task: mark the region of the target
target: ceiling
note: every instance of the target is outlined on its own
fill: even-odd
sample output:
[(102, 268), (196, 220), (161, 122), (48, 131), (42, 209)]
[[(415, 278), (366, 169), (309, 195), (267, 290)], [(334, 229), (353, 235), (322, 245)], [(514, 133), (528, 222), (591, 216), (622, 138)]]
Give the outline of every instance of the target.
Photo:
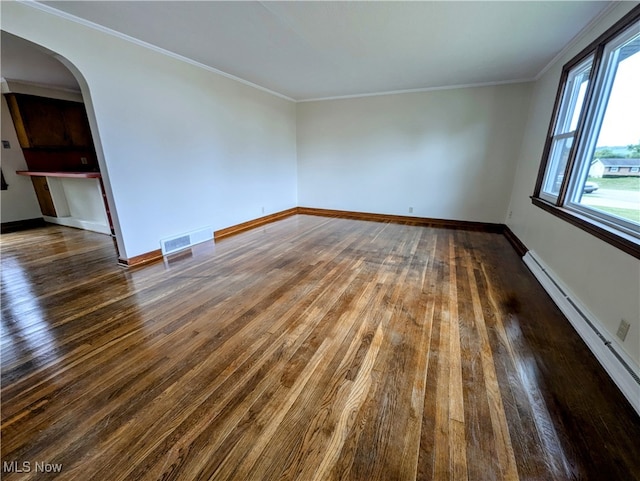
[[(429, 2), (301, 2), (125, 1), (46, 1), (43, 7), (99, 25), (295, 100), (304, 100), (456, 86), (513, 82), (533, 79), (588, 25), (611, 6), (612, 2), (587, 1)], [(2, 36), (3, 72), (5, 78), (5, 41)]]

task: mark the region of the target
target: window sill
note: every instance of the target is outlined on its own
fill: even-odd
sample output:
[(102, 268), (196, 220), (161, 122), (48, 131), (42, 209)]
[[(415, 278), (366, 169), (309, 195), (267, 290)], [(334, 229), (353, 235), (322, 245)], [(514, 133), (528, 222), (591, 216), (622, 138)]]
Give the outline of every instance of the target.
[(545, 200), (535, 197), (531, 197), (532, 203), (538, 207), (550, 213), (591, 234), (613, 246), (640, 260), (640, 245), (637, 239), (630, 235), (614, 229), (607, 225), (588, 217), (562, 207), (559, 207)]

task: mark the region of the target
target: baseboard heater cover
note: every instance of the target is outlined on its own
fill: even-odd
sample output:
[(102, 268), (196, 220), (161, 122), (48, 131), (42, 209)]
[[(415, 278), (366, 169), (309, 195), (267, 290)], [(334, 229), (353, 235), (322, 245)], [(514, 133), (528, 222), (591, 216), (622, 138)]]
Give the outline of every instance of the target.
[(183, 234), (161, 239), (160, 243), (161, 245), (162, 255), (168, 255), (190, 247), (196, 244), (210, 240), (213, 240), (213, 227), (206, 227), (201, 229)]
[(558, 280), (556, 275), (546, 266), (534, 252), (530, 251), (523, 258), (525, 263), (573, 326), (595, 356), (637, 412), (640, 414), (640, 366), (621, 349), (593, 314)]

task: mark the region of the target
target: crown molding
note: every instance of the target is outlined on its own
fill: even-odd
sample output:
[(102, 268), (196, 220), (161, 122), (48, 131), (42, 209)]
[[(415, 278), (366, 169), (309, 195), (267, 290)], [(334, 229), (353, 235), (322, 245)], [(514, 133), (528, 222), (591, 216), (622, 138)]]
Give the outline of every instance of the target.
[(479, 83), (463, 84), (377, 92), (301, 99), (295, 99), (270, 89), (181, 55), (96, 23), (59, 10), (34, 0), (16, 0), (17, 2), (27, 6), (81, 25), (134, 44), (210, 72), (224, 77), (291, 102), (298, 103), (353, 99), (370, 97), (416, 93), (471, 88), (485, 87), (514, 84), (533, 82), (538, 80), (559, 60), (573, 47), (604, 17), (609, 14), (622, 0), (614, 0), (606, 7), (572, 38), (566, 46), (532, 78), (515, 79), (511, 80)]
[(334, 100), (354, 99), (358, 98), (405, 94), (427, 92), (446, 90), (487, 87), (494, 86), (525, 83), (534, 81), (533, 77), (532, 78), (519, 79), (503, 81), (453, 85), (449, 86), (425, 87), (426, 88), (409, 89), (371, 93), (346, 95), (342, 96), (324, 97), (298, 100), (299, 103)]
[(537, 81), (572, 48), (599, 22), (617, 6), (622, 1), (618, 0), (612, 0), (612, 1), (568, 42), (563, 49), (546, 64), (534, 78), (533, 80)]
[(188, 64), (236, 81), (248, 86), (286, 100), (295, 102), (296, 100), (285, 95), (228, 73), (201, 63), (189, 58), (149, 43), (128, 35), (79, 17), (56, 9), (47, 5), (42, 4), (34, 0), (16, 0), (17, 2), (27, 6), (81, 25), (86, 27), (137, 45)]
[(0, 90), (2, 94), (9, 93), (25, 94), (78, 102), (83, 102), (83, 97), (81, 91), (69, 88), (46, 84), (21, 80), (16, 80), (3, 77), (1, 82)]

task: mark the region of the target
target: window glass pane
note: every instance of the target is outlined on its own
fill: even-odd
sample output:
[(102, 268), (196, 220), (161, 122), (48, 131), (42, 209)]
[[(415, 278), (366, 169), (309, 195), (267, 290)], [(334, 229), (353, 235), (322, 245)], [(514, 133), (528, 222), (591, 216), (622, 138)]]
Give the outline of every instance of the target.
[(582, 109), (584, 98), (587, 89), (588, 83), (588, 72), (579, 80), (581, 80), (579, 84), (576, 83), (578, 89), (576, 101), (575, 105), (568, 130), (569, 131), (574, 131), (576, 130), (580, 114)]
[(594, 57), (590, 57), (571, 71), (568, 76), (566, 85), (563, 94), (563, 98), (554, 135), (575, 131), (583, 105), (584, 98), (587, 88), (592, 65)]
[(546, 193), (556, 197), (559, 193), (560, 187), (562, 183), (566, 166), (573, 141), (573, 136), (554, 140), (552, 146), (542, 190)]
[(614, 50), (610, 53), (608, 69), (610, 73), (608, 83), (603, 90), (608, 92), (608, 96), (602, 100), (604, 108), (593, 154), (588, 156), (590, 164), (581, 177), (582, 181), (574, 195), (574, 201), (603, 213), (615, 216), (632, 225), (640, 225), (640, 54), (640, 33)]

